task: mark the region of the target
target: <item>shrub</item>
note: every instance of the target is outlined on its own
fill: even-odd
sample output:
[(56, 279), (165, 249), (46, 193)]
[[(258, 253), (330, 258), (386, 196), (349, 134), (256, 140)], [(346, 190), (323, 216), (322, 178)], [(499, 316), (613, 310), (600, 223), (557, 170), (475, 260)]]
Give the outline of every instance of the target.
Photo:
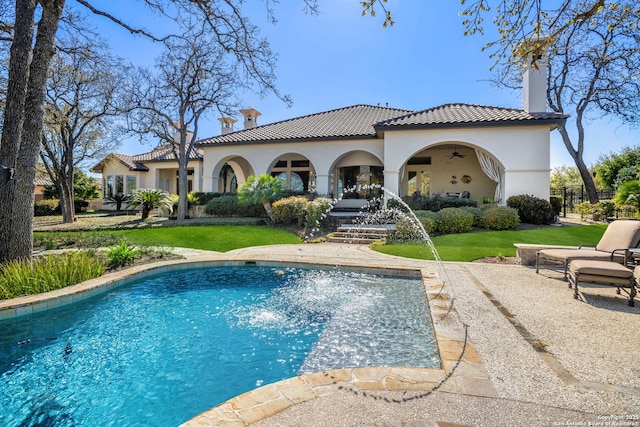
[(189, 194), (192, 199), (191, 203), (194, 205), (205, 205), (212, 199), (226, 195), (233, 195), (232, 193), (204, 192), (194, 192)]
[(476, 227), (482, 227), (483, 210), (479, 208), (475, 207), (468, 206), (464, 206), (460, 208), (460, 209), (473, 215), (473, 226)]
[(127, 244), (127, 242), (123, 241), (117, 246), (109, 247), (105, 255), (108, 261), (109, 268), (120, 267), (132, 263), (135, 259), (141, 252), (141, 250)]
[(611, 201), (605, 201), (593, 204), (587, 201), (576, 205), (576, 211), (580, 216), (581, 220), (590, 219), (594, 221), (602, 221), (607, 219), (605, 218), (613, 217), (615, 214), (615, 204)]
[(403, 215), (396, 219), (395, 226), (395, 232), (392, 239), (400, 241), (418, 240), (422, 237), (419, 231), (416, 227), (414, 222), (406, 215)]
[(477, 202), (471, 199), (452, 197), (443, 197), (439, 195), (427, 196), (417, 193), (415, 193), (411, 196), (406, 196), (401, 199), (413, 210), (427, 210), (437, 212), (445, 208), (451, 208), (467, 206), (477, 207)]
[(505, 230), (517, 228), (520, 222), (518, 212), (516, 209), (504, 206), (493, 206), (483, 211), (481, 226), (488, 229), (495, 230)]
[(552, 206), (553, 210), (556, 215), (560, 215), (562, 211), (563, 205), (563, 199), (560, 197), (555, 196), (551, 196), (550, 198), (550, 202)]
[(610, 200), (601, 201), (598, 205), (599, 205), (597, 209), (598, 211), (597, 215), (599, 216), (600, 220), (605, 220), (615, 216), (615, 203)]
[(263, 204), (252, 204), (254, 203), (244, 204), (240, 203), (236, 195), (224, 195), (210, 199), (205, 206), (205, 213), (216, 216), (227, 217), (256, 217), (260, 218), (266, 216), (266, 212), (262, 205)]
[(419, 210), (414, 212), (416, 216), (421, 223), (427, 234), (432, 234), (437, 231), (437, 227), (440, 216), (437, 212), (435, 212), (424, 210)]
[(627, 204), (627, 201), (630, 195), (640, 194), (640, 181), (636, 180), (633, 180), (624, 182), (618, 186), (615, 197), (615, 202), (619, 205), (623, 205)]
[(305, 218), (306, 224), (304, 225), (308, 228), (309, 227), (314, 227), (323, 225), (327, 218), (326, 214), (329, 209), (331, 205), (331, 199), (323, 197), (317, 197), (313, 200), (308, 202), (307, 206), (307, 210)]
[(530, 195), (516, 195), (508, 198), (507, 202), (507, 206), (511, 207), (517, 210), (521, 222), (532, 224), (547, 224), (551, 222), (554, 216), (554, 210), (549, 201)]
[(32, 261), (28, 260), (9, 261), (0, 266), (0, 299), (14, 298), (20, 296), (36, 294), (66, 287), (97, 277), (103, 274), (105, 270), (105, 266), (102, 260), (96, 256), (93, 251), (77, 251), (64, 254), (36, 257)]
[(233, 216), (237, 215), (239, 211), (239, 205), (237, 197), (230, 195), (225, 195), (227, 196), (222, 196), (211, 199), (205, 206), (205, 212), (209, 215), (222, 216), (226, 217)]
[(445, 234), (462, 233), (472, 231), (474, 219), (473, 214), (469, 213), (457, 208), (446, 208), (439, 211), (439, 218), (437, 224), (437, 230)]
[(276, 221), (285, 224), (298, 224), (298, 226), (303, 226), (304, 224), (308, 209), (308, 204), (309, 202), (307, 198), (302, 196), (292, 196), (275, 201), (272, 205)]
[(46, 216), (59, 215), (60, 213), (59, 200), (43, 200), (34, 203), (34, 216)]

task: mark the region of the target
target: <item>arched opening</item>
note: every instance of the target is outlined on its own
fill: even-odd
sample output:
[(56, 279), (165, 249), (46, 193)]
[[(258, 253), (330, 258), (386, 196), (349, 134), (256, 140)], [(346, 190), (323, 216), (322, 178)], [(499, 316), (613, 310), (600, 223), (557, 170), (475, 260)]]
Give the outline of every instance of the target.
[(253, 169), (249, 163), (244, 158), (238, 157), (230, 157), (225, 160), (223, 159), (216, 167), (213, 172), (213, 191), (224, 193), (236, 193), (239, 186), (240, 186), (245, 182), (247, 177), (254, 174)]
[(499, 169), (499, 162), (488, 153), (482, 151), (479, 154), (476, 148), (462, 142), (452, 141), (431, 146), (416, 153), (406, 161), (401, 172), (401, 196), (411, 196), (417, 192), (426, 196), (436, 195), (454, 197), (466, 197), (476, 200), (493, 200), (500, 192), (496, 190), (502, 187), (502, 182), (499, 170), (489, 171), (486, 164), (486, 160), (489, 156)]
[(272, 166), (270, 174), (284, 181), (288, 190), (299, 192), (311, 192), (315, 191), (316, 184), (315, 177), (315, 170), (309, 159), (299, 154), (286, 154), (278, 158)]
[[(370, 185), (384, 185), (384, 167), (382, 161), (372, 154), (364, 151), (358, 151), (349, 153), (337, 160), (333, 168), (332, 179), (329, 187), (334, 194), (340, 195), (346, 190), (355, 189)], [(357, 197), (352, 194), (345, 194), (344, 197)]]

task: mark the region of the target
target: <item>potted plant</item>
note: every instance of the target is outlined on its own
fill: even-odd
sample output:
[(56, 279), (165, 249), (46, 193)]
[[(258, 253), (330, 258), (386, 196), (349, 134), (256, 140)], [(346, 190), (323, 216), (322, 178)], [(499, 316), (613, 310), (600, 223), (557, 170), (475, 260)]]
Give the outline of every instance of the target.
[(480, 202), (483, 204), (490, 204), (494, 203), (494, 201), (493, 197), (487, 196), (483, 196), (485, 197), (480, 198)]

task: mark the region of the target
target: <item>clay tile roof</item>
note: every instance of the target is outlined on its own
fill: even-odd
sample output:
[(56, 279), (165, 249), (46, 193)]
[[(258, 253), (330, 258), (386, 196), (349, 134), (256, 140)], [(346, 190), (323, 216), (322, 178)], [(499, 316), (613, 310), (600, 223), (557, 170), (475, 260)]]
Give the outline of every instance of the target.
[[(132, 161), (139, 163), (155, 161), (175, 161), (177, 160), (171, 145), (165, 145), (157, 148), (150, 152), (140, 154), (132, 156), (130, 156)], [(195, 160), (202, 159), (203, 156), (201, 150), (196, 149), (190, 151), (189, 160)]]
[[(165, 145), (157, 148), (150, 152), (134, 155), (129, 155), (118, 153), (111, 153), (101, 161), (90, 169), (91, 172), (102, 172), (105, 163), (109, 158), (114, 158), (132, 171), (149, 171), (149, 168), (143, 163), (147, 162), (168, 161), (176, 161), (176, 158), (170, 145)], [(203, 158), (202, 150), (196, 149), (190, 151), (189, 160), (198, 160)]]
[(405, 115), (413, 111), (407, 110), (361, 104), (299, 117), (257, 127), (197, 141), (196, 146), (209, 146), (226, 143), (248, 143), (282, 141), (314, 141), (328, 139), (374, 138), (376, 134), (374, 126), (378, 122)]
[(50, 177), (48, 175), (44, 174), (36, 173), (36, 175), (34, 179), (34, 184), (37, 186), (52, 186), (53, 184)]
[(449, 127), (515, 124), (523, 124), (529, 122), (533, 124), (561, 124), (567, 116), (562, 114), (545, 112), (541, 113), (528, 113), (522, 110), (510, 108), (465, 104), (447, 104), (436, 107), (385, 120), (376, 125), (376, 129), (382, 130), (397, 127)]

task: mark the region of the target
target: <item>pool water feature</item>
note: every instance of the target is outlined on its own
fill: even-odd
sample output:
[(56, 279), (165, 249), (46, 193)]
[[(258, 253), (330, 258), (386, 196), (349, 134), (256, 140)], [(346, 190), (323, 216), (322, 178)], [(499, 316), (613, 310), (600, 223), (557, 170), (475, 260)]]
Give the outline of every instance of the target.
[(392, 277), (333, 269), (308, 269), (283, 266), (229, 266), (174, 271), (133, 281), (109, 293), (64, 307), (0, 322), (0, 424), (9, 426), (28, 425), (176, 425), (236, 395), (262, 385), (307, 372), (355, 366), (405, 366), (440, 368), (440, 362), (423, 285), (421, 278)]

